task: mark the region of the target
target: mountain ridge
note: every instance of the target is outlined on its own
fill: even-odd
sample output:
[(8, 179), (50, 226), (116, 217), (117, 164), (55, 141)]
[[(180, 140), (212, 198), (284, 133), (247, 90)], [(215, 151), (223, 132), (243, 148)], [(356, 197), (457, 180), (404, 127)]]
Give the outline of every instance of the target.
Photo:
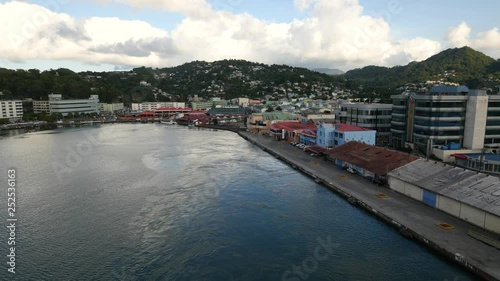
[(430, 80), (462, 84), (474, 84), (469, 86), (475, 87), (485, 81), (480, 81), (490, 75), (499, 76), (500, 67), (496, 64), (500, 64), (500, 60), (496, 60), (484, 54), (469, 47), (447, 49), (420, 62), (411, 62), (404, 66), (384, 67), (372, 65), (348, 71), (345, 75), (346, 79), (351, 79), (377, 86), (386, 85), (392, 87), (408, 83), (423, 82)]

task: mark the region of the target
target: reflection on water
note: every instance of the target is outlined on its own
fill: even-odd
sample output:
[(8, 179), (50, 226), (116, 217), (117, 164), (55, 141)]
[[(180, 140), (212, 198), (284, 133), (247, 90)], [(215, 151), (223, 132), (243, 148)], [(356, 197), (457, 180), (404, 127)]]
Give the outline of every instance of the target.
[[(0, 139), (1, 170), (14, 167), (18, 170), (19, 234), (19, 268), (15, 278), (0, 273), (0, 280), (281, 280), (285, 272), (303, 265), (304, 260), (314, 255), (319, 239), (330, 237), (338, 247), (306, 275), (309, 280), (470, 280), (470, 276), (403, 237), (379, 221), (347, 203), (332, 193), (232, 133), (208, 131), (158, 125), (132, 124), (58, 130), (59, 134), (35, 133), (18, 138), (13, 136)], [(62, 175), (61, 181), (57, 180), (53, 163), (69, 167)], [(287, 280), (306, 280), (293, 272)], [(81, 157), (80, 161), (68, 161), (68, 157)], [(87, 143), (86, 154), (79, 146)], [(5, 221), (5, 212), (0, 212), (0, 220)], [(5, 243), (0, 243), (2, 252), (7, 249)], [(71, 167), (66, 163), (79, 163)]]

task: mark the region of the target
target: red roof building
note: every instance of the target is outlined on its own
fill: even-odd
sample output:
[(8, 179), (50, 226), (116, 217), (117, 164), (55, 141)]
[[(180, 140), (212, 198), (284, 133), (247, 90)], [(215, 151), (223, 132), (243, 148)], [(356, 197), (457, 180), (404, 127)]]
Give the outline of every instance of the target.
[(352, 168), (362, 175), (367, 177), (384, 176), (389, 172), (419, 159), (418, 157), (410, 154), (383, 148), (358, 142), (352, 141), (327, 151), (328, 159), (337, 164), (339, 168)]
[(270, 134), (276, 138), (274, 139), (281, 140), (286, 140), (290, 142), (300, 142), (300, 134), (306, 130), (316, 130), (316, 125), (312, 124), (305, 124), (297, 122), (280, 122), (271, 125), (270, 130)]

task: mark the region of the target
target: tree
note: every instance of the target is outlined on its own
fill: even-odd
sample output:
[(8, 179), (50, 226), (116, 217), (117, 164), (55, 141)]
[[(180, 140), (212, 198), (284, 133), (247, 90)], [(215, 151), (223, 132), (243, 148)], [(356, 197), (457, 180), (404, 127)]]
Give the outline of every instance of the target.
[(11, 91), (6, 89), (1, 91), (2, 95), (0, 95), (0, 99), (6, 100), (10, 100), (13, 99), (13, 96)]

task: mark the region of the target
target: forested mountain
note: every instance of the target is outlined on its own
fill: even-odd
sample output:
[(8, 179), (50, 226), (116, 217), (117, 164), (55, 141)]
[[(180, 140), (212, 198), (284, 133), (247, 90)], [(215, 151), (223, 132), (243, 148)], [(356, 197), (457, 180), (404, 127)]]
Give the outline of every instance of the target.
[(337, 69), (325, 68), (314, 68), (310, 70), (312, 70), (317, 72), (326, 74), (331, 75), (341, 75), (346, 73), (341, 70)]
[(344, 77), (335, 77), (301, 68), (292, 67), (284, 65), (268, 65), (239, 60), (223, 60), (214, 62), (195, 61), (174, 67), (158, 69), (143, 67), (123, 72), (86, 72), (76, 73), (66, 69), (60, 69), (41, 72), (35, 69), (27, 70), (14, 70), (0, 69), (0, 90), (4, 94), (0, 98), (7, 99), (14, 98), (18, 99), (31, 98), (36, 100), (47, 99), (47, 95), (51, 93), (62, 94), (64, 99), (75, 98), (88, 98), (90, 94), (98, 94), (102, 102), (122, 101), (126, 103), (146, 101), (187, 101), (189, 97), (196, 95), (207, 98), (211, 97), (232, 98), (243, 97), (260, 98), (268, 95), (280, 97), (288, 97), (292, 95), (307, 96), (314, 94), (321, 98), (331, 94), (332, 88), (344, 88)]
[(457, 83), (466, 85), (472, 88), (488, 86), (492, 86), (500, 83), (500, 60), (496, 60), (468, 47), (448, 49), (421, 62), (413, 62), (405, 66), (398, 66), (390, 68), (385, 67), (369, 66), (359, 69), (348, 71), (344, 77), (355, 80), (368, 86), (379, 87), (397, 87), (409, 83), (419, 83), (427, 81), (436, 81)]
[(306, 69), (282, 65), (268, 65), (241, 60), (225, 60), (213, 62), (196, 61), (173, 67), (156, 69), (144, 67), (136, 68), (130, 71), (110, 72), (86, 72), (76, 73), (67, 69), (40, 71), (36, 69), (24, 70), (11, 70), (0, 68), (0, 99), (20, 99), (31, 98), (35, 100), (46, 99), (49, 93), (62, 94), (64, 99), (75, 98), (87, 98), (92, 94), (97, 94), (102, 102), (123, 102), (128, 105), (133, 102), (152, 101), (187, 101), (195, 95), (203, 98), (218, 97), (228, 99), (240, 97), (275, 99), (295, 97), (314, 97), (324, 99), (332, 98), (334, 92), (358, 98), (372, 100), (377, 98), (388, 102), (391, 94), (397, 93), (398, 88), (409, 83), (424, 83), (431, 80), (437, 83), (452, 82), (466, 85), (471, 88), (488, 87), (499, 89), (500, 81), (500, 60), (496, 60), (465, 46), (464, 48), (446, 50), (421, 62), (413, 62), (405, 66), (387, 67), (370, 66), (350, 71), (343, 75), (333, 76)]

